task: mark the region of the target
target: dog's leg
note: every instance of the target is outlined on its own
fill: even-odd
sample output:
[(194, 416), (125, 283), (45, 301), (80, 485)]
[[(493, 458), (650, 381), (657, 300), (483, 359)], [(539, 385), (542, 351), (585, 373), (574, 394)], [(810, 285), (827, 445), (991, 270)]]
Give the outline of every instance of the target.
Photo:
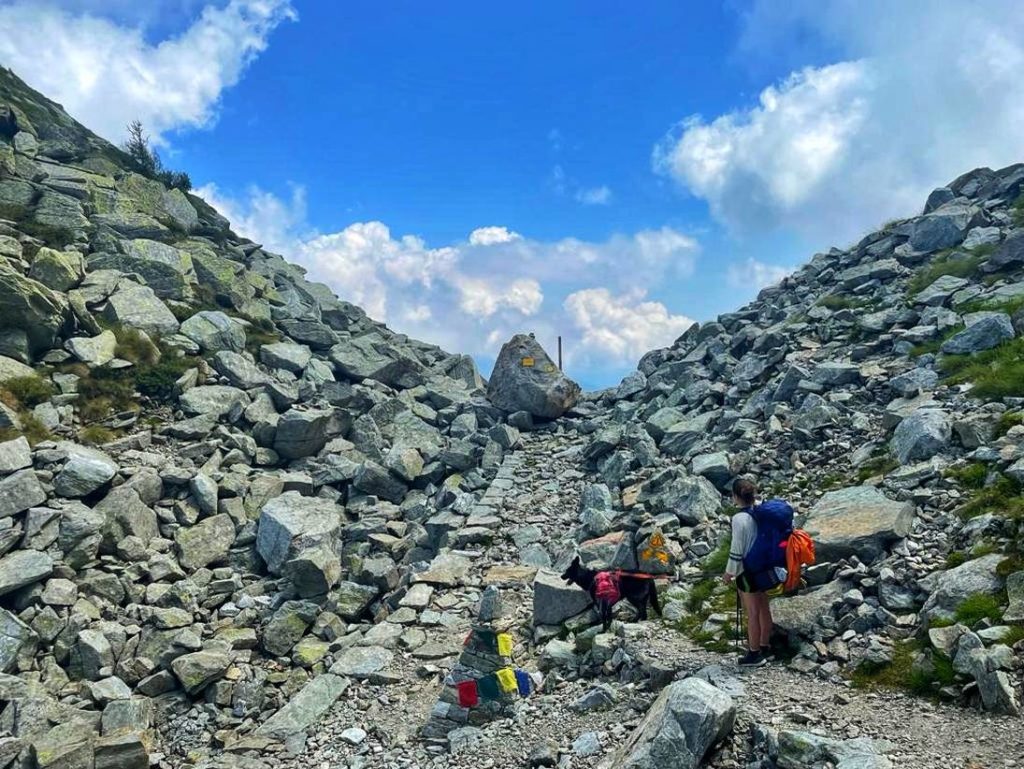
[(651, 606), (659, 617), (663, 616), (656, 585), (652, 582), (649, 592), (649, 597)]

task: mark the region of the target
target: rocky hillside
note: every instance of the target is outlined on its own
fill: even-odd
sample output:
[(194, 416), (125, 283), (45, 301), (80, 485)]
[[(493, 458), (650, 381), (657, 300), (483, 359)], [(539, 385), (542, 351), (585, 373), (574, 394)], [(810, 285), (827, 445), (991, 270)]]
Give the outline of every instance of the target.
[[(0, 754), (0, 769), (144, 769), (148, 767), (639, 767), (999, 766), (1024, 750), (1019, 710), (1024, 631), (1024, 166), (971, 172), (931, 194), (922, 216), (886, 225), (850, 249), (822, 254), (745, 308), (688, 331), (670, 348), (650, 352), (617, 389), (581, 396), (527, 335), (506, 344), (486, 392), (471, 359), (396, 334), (303, 276), (303, 270), (233, 233), (228, 222), (198, 197), (162, 184), (7, 71), (0, 70)], [(715, 579), (725, 563), (729, 510), (722, 492), (742, 472), (793, 501), (819, 546), (806, 591), (776, 601), (779, 661), (742, 679), (729, 650), (734, 593)], [(637, 623), (624, 603), (610, 632), (599, 632), (586, 594), (557, 577), (577, 552), (590, 567), (637, 568), (659, 576), (665, 617)]]

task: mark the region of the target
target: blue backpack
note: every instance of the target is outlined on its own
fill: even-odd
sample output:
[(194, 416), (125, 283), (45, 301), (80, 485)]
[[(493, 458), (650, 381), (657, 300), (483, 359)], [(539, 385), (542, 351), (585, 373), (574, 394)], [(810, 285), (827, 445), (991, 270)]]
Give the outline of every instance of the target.
[(776, 575), (775, 568), (786, 569), (786, 545), (789, 537), (793, 530), (794, 512), (792, 507), (782, 499), (771, 499), (746, 510), (757, 524), (757, 535), (751, 548), (743, 560), (744, 572), (757, 590), (768, 590), (782, 582)]

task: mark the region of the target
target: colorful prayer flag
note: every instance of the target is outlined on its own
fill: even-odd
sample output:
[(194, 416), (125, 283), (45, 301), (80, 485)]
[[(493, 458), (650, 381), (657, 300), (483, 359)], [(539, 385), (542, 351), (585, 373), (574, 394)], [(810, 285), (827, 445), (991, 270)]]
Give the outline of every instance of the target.
[(501, 693), (497, 677), (493, 674), (489, 674), (477, 680), (477, 686), (480, 698), (484, 700), (497, 700), (501, 698)]
[(497, 639), (498, 655), (505, 657), (512, 657), (514, 643), (511, 635), (507, 633), (501, 633), (497, 635)]
[(520, 670), (516, 670), (515, 673), (519, 694), (525, 697), (531, 693), (532, 684), (532, 680), (530, 676), (526, 671)]
[(477, 682), (473, 680), (467, 680), (456, 684), (459, 706), (465, 708), (470, 708), (476, 706), (479, 701)]
[(502, 691), (506, 693), (516, 692), (518, 688), (516, 677), (514, 671), (510, 668), (504, 668), (496, 672), (497, 679)]

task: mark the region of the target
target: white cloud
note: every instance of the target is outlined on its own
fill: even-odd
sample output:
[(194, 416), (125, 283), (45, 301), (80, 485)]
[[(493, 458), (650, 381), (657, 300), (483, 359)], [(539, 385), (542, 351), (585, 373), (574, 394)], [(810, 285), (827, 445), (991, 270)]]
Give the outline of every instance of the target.
[(727, 279), (730, 285), (737, 288), (758, 290), (778, 283), (784, 278), (793, 272), (792, 268), (768, 264), (749, 257), (744, 263), (730, 265), (727, 271)]
[(574, 292), (565, 299), (564, 306), (574, 326), (581, 334), (579, 349), (572, 352), (573, 361), (581, 359), (592, 365), (603, 358), (607, 364), (634, 361), (653, 348), (667, 346), (692, 324), (693, 320), (681, 315), (672, 315), (662, 303), (644, 300), (645, 292), (637, 291), (615, 296), (607, 288), (591, 288)]
[(606, 205), (610, 204), (612, 197), (612, 191), (606, 184), (601, 186), (592, 188), (582, 188), (578, 190), (575, 195), (575, 199), (579, 202), (585, 205)]
[(1016, 0), (994, 0), (981, 4), (831, 0), (796, 0), (780, 13), (778, 4), (757, 0), (745, 19), (744, 51), (783, 53), (795, 49), (809, 33), (842, 55), (834, 64), (797, 70), (778, 84), (763, 89), (757, 105), (708, 120), (690, 116), (654, 150), (654, 165), (709, 203), (713, 215), (739, 233), (780, 226), (842, 243), (895, 216), (916, 213), (930, 190), (979, 165), (1001, 167), (1024, 157), (1024, 17)]
[(502, 226), (488, 226), (475, 229), (470, 233), (469, 242), (472, 245), (493, 245), (510, 242), (522, 239), (522, 236)]
[(549, 241), (533, 240), (502, 226), (481, 227), (471, 232), (465, 241), (433, 248), (417, 236), (396, 236), (383, 222), (357, 222), (331, 234), (309, 232), (305, 222), (305, 195), (301, 187), (294, 187), (288, 201), (253, 187), (239, 200), (209, 185), (198, 192), (232, 221), (233, 229), (308, 269), (308, 278), (328, 284), (340, 297), (363, 307), (373, 318), (387, 322), (395, 329), (455, 351), (472, 353), (485, 362), (495, 356), (501, 343), (516, 332), (533, 331), (552, 352), (558, 335), (565, 336), (570, 361), (595, 381), (615, 381), (650, 348), (670, 343), (690, 321), (645, 298), (646, 290), (667, 280), (680, 280), (693, 273), (700, 245), (691, 237), (667, 227), (590, 242), (572, 238)]
[(164, 134), (177, 128), (206, 126), (215, 119), (221, 92), (237, 83), (249, 63), (266, 48), (270, 33), (284, 20), (297, 18), (289, 0), (230, 0), (225, 7), (206, 6), (188, 29), (174, 37), (154, 44), (147, 41), (140, 27), (121, 26), (107, 19), (25, 0), (0, 7), (0, 60), (38, 90), (61, 103), (67, 111), (97, 133), (115, 142), (123, 138), (127, 123), (138, 118), (160, 143)]

